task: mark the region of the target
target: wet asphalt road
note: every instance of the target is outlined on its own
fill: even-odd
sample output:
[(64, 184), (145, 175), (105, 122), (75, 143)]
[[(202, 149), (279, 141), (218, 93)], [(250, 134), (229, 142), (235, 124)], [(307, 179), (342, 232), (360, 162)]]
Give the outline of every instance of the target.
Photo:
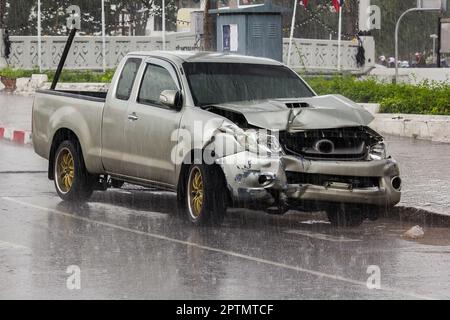
[[(79, 206), (71, 206), (60, 201), (46, 175), (46, 162), (34, 155), (32, 149), (0, 142), (0, 299), (30, 298), (35, 299), (108, 299), (318, 299), (383, 299), (450, 298), (450, 229), (425, 227), (425, 238), (419, 241), (407, 241), (400, 236), (413, 224), (384, 219), (374, 222), (365, 222), (362, 227), (351, 229), (335, 229), (330, 226), (323, 215), (293, 212), (281, 217), (242, 210), (231, 210), (221, 228), (194, 228), (175, 214), (175, 194), (125, 185), (124, 189), (95, 193), (90, 203)], [(67, 289), (67, 267), (77, 265), (81, 271), (81, 290)], [(367, 268), (372, 265), (379, 266), (381, 274), (381, 289), (369, 290), (366, 284), (368, 277)]]

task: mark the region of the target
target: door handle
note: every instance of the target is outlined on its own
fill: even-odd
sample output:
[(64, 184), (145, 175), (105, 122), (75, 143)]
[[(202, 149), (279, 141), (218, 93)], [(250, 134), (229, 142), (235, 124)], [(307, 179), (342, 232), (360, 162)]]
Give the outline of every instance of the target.
[(130, 114), (128, 114), (128, 120), (133, 121), (135, 121), (139, 119), (135, 112), (134, 112)]

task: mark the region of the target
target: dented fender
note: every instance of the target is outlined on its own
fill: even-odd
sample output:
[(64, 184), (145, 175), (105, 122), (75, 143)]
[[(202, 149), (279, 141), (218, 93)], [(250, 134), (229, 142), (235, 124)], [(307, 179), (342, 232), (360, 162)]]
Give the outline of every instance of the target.
[(228, 188), (234, 197), (242, 198), (242, 193), (252, 194), (250, 193), (264, 192), (268, 189), (281, 191), (287, 188), (287, 183), (284, 164), (281, 157), (261, 157), (246, 151), (237, 153), (220, 158), (216, 160), (216, 164), (220, 165), (224, 173)]

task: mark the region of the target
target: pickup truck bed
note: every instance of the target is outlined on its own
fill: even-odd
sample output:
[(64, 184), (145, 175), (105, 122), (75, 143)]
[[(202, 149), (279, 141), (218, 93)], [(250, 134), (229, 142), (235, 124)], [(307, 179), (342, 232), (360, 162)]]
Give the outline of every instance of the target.
[(94, 172), (98, 172), (103, 170), (101, 159), (101, 125), (106, 97), (106, 93), (98, 92), (88, 92), (45, 90), (37, 90), (33, 110), (33, 123), (32, 127), (33, 135), (33, 142), (36, 152), (44, 158), (51, 156), (51, 147), (54, 142), (55, 135), (61, 128), (69, 128), (80, 140), (83, 151), (85, 157), (86, 167)]
[(90, 100), (101, 102), (105, 102), (107, 94), (107, 92), (82, 91), (57, 90), (39, 90), (36, 92), (47, 94), (73, 98), (77, 99)]

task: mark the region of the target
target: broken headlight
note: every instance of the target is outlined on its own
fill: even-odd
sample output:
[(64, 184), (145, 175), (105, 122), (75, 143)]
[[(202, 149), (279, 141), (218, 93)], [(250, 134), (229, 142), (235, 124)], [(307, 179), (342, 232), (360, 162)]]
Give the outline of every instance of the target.
[(249, 129), (251, 130), (244, 130), (233, 124), (225, 123), (219, 130), (223, 132), (234, 136), (235, 140), (247, 151), (260, 155), (266, 156), (270, 156), (274, 154), (278, 154), (282, 152), (282, 148), (277, 137), (271, 134), (266, 130), (260, 129), (262, 130)]
[(374, 145), (369, 148), (368, 159), (369, 160), (382, 160), (387, 158), (387, 149), (386, 145), (383, 141)]

